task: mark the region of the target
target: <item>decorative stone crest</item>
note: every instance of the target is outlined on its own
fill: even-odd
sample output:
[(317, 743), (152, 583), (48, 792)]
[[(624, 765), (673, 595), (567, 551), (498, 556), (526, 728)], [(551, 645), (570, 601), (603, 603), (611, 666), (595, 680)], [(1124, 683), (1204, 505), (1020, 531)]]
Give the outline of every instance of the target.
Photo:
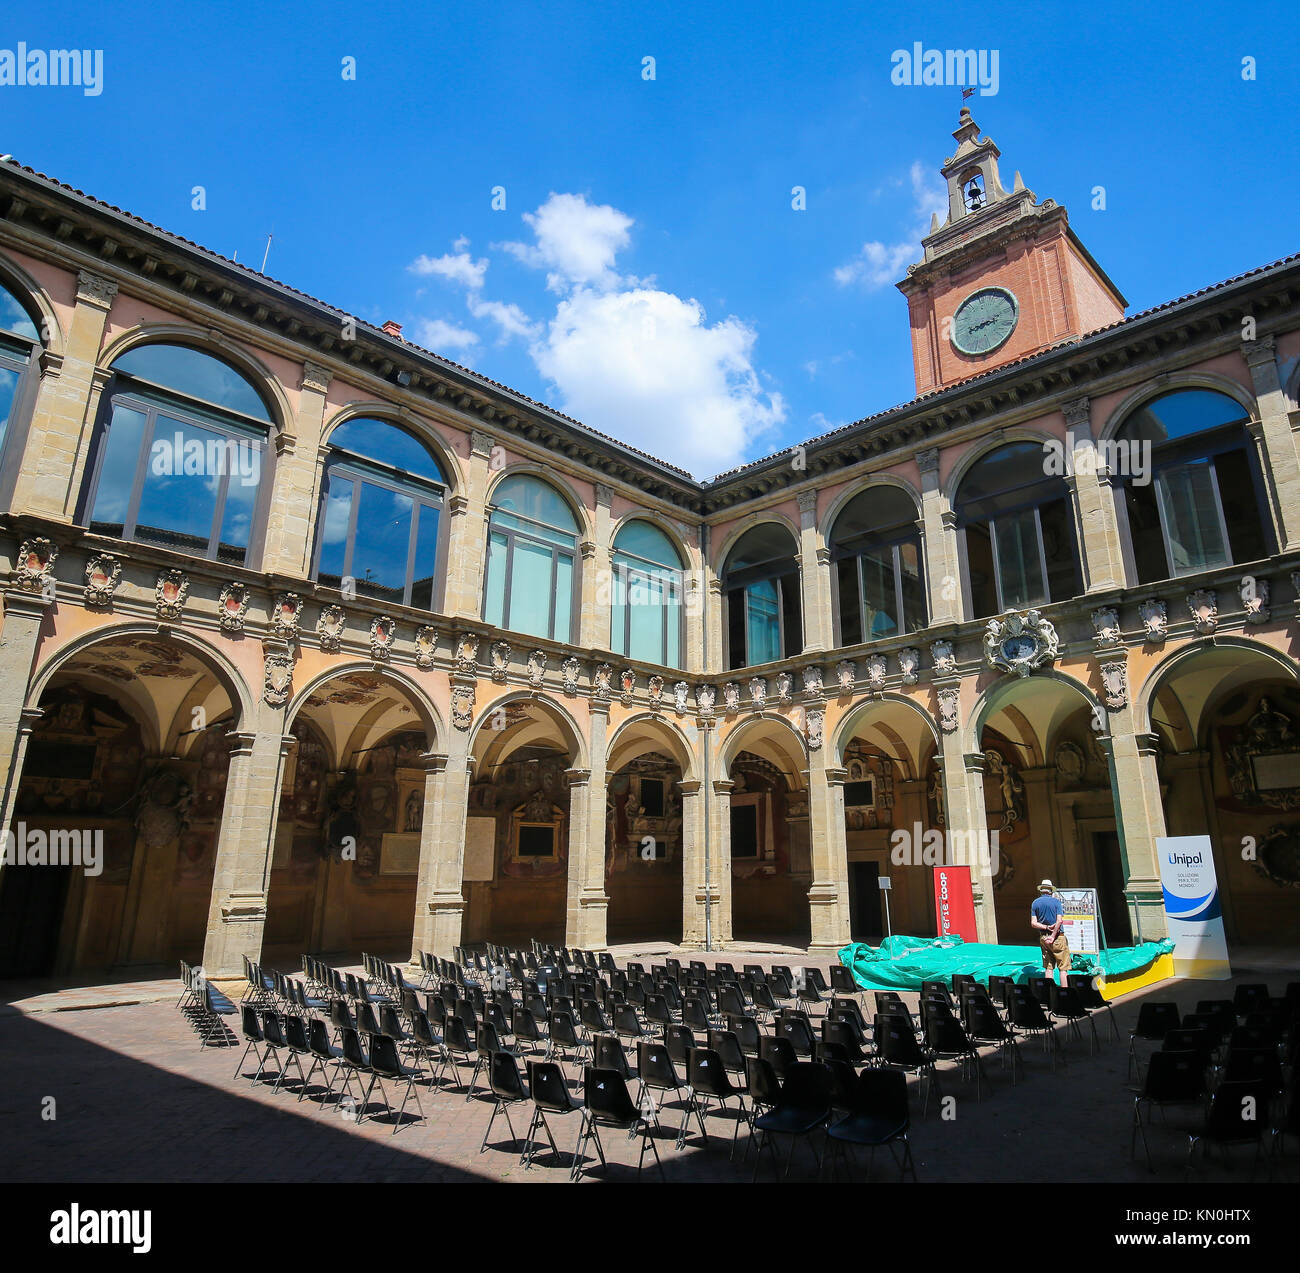
[(455, 669), (458, 674), (470, 676), (477, 676), (478, 670), (478, 652), (480, 641), (479, 635), (469, 632), (463, 632), (457, 635), (455, 647)]
[(675, 684), (674, 689), (674, 704), (675, 710), (679, 715), (687, 713), (688, 705), (689, 686), (684, 680)]
[(268, 652), (265, 657), (263, 698), (269, 706), (278, 707), (287, 703), (291, 695), (294, 665), (293, 654), (286, 649), (276, 649)]
[(269, 627), (272, 636), (292, 643), (298, 640), (300, 632), (300, 622), (303, 600), (297, 593), (281, 592), (274, 597), (269, 617)]
[(900, 668), (903, 683), (909, 685), (916, 684), (918, 680), (921, 661), (921, 652), (912, 646), (899, 651), (897, 656)]
[(578, 678), (581, 668), (579, 660), (572, 656), (563, 662), (561, 667), (564, 693), (571, 696), (576, 695), (578, 691)]
[(1113, 607), (1102, 607), (1092, 612), (1091, 619), (1094, 630), (1094, 644), (1098, 647), (1105, 647), (1119, 644), (1122, 639), (1117, 610)]
[(649, 700), (652, 710), (658, 710), (662, 705), (664, 682), (663, 677), (657, 674), (650, 677), (648, 683)]
[(939, 723), (943, 733), (951, 733), (957, 730), (959, 723), (959, 705), (960, 697), (959, 690), (955, 687), (945, 687), (938, 690)]
[(181, 617), (190, 586), (187, 576), (181, 571), (173, 569), (160, 572), (157, 579), (155, 591), (156, 614), (160, 620), (174, 621)]
[(741, 689), (739, 684), (734, 682), (726, 682), (723, 687), (725, 710), (728, 715), (735, 715), (740, 709), (740, 699)]
[(1193, 620), (1193, 626), (1198, 635), (1211, 635), (1216, 631), (1218, 621), (1217, 596), (1215, 590), (1199, 589), (1188, 594), (1186, 599), (1188, 608)]
[(372, 621), (370, 627), (370, 650), (372, 659), (376, 662), (388, 661), (395, 641), (396, 627), (395, 620), (387, 616), (376, 616)]
[(1100, 668), (1102, 687), (1102, 698), (1105, 705), (1111, 712), (1127, 706), (1129, 695), (1127, 672), (1127, 662), (1122, 660), (1102, 664)]
[(506, 682), (511, 654), (511, 646), (506, 641), (497, 641), (490, 646), (491, 678), (494, 682), (501, 683)]
[(1065, 741), (1058, 745), (1055, 754), (1054, 763), (1060, 778), (1069, 782), (1078, 782), (1083, 779), (1086, 768), (1086, 760), (1082, 750), (1076, 743)]
[(629, 668), (620, 673), (619, 677), (620, 695), (620, 701), (625, 706), (632, 706), (633, 699), (636, 683), (636, 676), (634, 671)]
[(23, 541), (19, 549), (15, 573), (15, 583), (24, 592), (49, 594), (53, 588), (52, 566), (60, 550), (48, 538), (38, 537)]
[(247, 586), (233, 581), (223, 588), (218, 599), (218, 622), (223, 630), (234, 633), (244, 632), (246, 616), (250, 601), (250, 592)]
[(416, 666), (422, 670), (430, 670), (434, 665), (436, 644), (438, 633), (435, 627), (426, 625), (417, 628), (414, 644), (414, 659)]
[(591, 697), (598, 702), (608, 702), (612, 696), (613, 667), (607, 662), (598, 665), (595, 670), (592, 685)]
[(804, 697), (809, 701), (818, 702), (824, 700), (823, 673), (821, 665), (813, 665), (802, 669), (802, 676)]
[(539, 649), (530, 653), (527, 662), (527, 672), (529, 684), (532, 688), (542, 688), (548, 660), (545, 652)]
[(696, 693), (696, 702), (700, 717), (711, 720), (716, 699), (716, 688), (708, 683), (697, 686)]
[(851, 660), (841, 660), (836, 666), (835, 670), (837, 683), (840, 694), (849, 695), (853, 692), (857, 676), (856, 664)]
[(932, 642), (930, 646), (930, 652), (933, 669), (936, 674), (942, 676), (955, 674), (957, 669), (955, 654), (951, 640), (944, 639)]
[(84, 270), (79, 270), (77, 282), (77, 298), (91, 301), (106, 308), (110, 307), (118, 291), (118, 284), (107, 277)]
[(455, 685), (451, 692), (451, 713), (453, 726), (462, 732), (468, 731), (472, 724), (475, 704), (475, 686)]
[(319, 647), (325, 653), (340, 653), (346, 622), (346, 613), (342, 606), (334, 603), (322, 607), (318, 617), (315, 629), (317, 635)]
[(1139, 605), (1139, 615), (1144, 627), (1144, 639), (1148, 644), (1163, 645), (1168, 633), (1168, 621), (1166, 602), (1157, 598), (1150, 598)]
[(880, 693), (884, 689), (887, 673), (887, 658), (881, 654), (876, 654), (869, 657), (866, 661), (866, 676), (869, 690), (874, 693)]
[(111, 600), (121, 576), (122, 560), (111, 553), (98, 553), (91, 556), (86, 565), (85, 603), (89, 606), (106, 606)]
[(788, 703), (792, 700), (793, 688), (793, 676), (788, 672), (779, 672), (776, 677), (776, 692), (779, 703)]
[(1024, 614), (1009, 610), (1000, 617), (989, 620), (984, 638), (985, 661), (993, 667), (1025, 678), (1036, 669), (1054, 662), (1059, 652), (1059, 643), (1054, 626), (1033, 608)]
[(1247, 624), (1260, 624), (1268, 622), (1271, 618), (1270, 595), (1270, 585), (1268, 580), (1246, 575), (1240, 582), (1239, 593)]
[(756, 709), (761, 711), (765, 708), (767, 699), (767, 683), (765, 679), (755, 676), (749, 682), (749, 691), (752, 705)]
[(823, 742), (824, 728), (824, 712), (819, 710), (807, 712), (806, 723), (806, 733), (809, 750), (817, 750), (821, 748)]

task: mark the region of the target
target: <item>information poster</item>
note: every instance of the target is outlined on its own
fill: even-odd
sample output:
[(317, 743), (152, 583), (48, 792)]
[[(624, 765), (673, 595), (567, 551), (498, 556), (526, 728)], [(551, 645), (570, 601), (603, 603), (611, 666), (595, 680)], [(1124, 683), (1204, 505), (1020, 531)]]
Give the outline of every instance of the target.
[(1231, 977), (1221, 903), (1211, 841), (1209, 836), (1162, 837), (1156, 840), (1169, 936), (1175, 943), (1174, 963), (1176, 975), (1223, 981)]
[(1066, 937), (1071, 954), (1098, 954), (1101, 948), (1099, 922), (1098, 892), (1092, 888), (1057, 888), (1057, 895), (1064, 908), (1062, 931)]
[(936, 930), (939, 937), (959, 936), (968, 942), (978, 942), (970, 867), (966, 866), (934, 867), (934, 886), (936, 913)]

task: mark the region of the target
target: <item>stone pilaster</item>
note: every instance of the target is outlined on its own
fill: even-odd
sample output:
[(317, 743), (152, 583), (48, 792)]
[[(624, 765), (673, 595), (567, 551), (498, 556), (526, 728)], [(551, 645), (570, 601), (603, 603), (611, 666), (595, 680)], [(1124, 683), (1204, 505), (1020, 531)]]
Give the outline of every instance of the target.
[[(731, 794), (735, 784), (729, 779), (715, 779), (713, 783), (713, 799), (707, 815), (710, 819), (710, 878), (705, 882), (713, 901), (712, 943), (714, 949), (725, 949), (733, 937), (732, 877), (731, 858)], [(700, 896), (700, 904), (707, 904), (705, 897)]]
[(826, 767), (825, 747), (811, 751), (807, 779), (809, 798), (810, 840), (812, 879), (808, 894), (810, 913), (810, 954), (834, 954), (851, 940), (850, 927), (847, 844), (844, 805), (844, 783), (847, 778), (847, 769)]
[(1109, 591), (1124, 586), (1124, 553), (1116, 515), (1111, 473), (1103, 465), (1093, 437), (1089, 397), (1085, 396), (1067, 403), (1063, 408), (1067, 428), (1065, 445), (1070, 458), (1069, 472), (1065, 480), (1072, 494), (1071, 504), (1083, 577), (1083, 588), (1086, 593)]
[(13, 497), (13, 512), (32, 512), (58, 521), (71, 522), (79, 495), (101, 390), (108, 376), (96, 370), (108, 314), (118, 290), (116, 281), (84, 270), (79, 273), (76, 300), (62, 360), (44, 359), (42, 376)]
[(242, 956), (259, 959), (265, 927), (271, 867), (285, 760), (295, 738), (285, 732), (286, 707), (272, 708), (261, 702), (256, 712), (252, 730), (232, 734), (232, 750), (221, 825), (219, 830), (203, 965), (209, 978), (233, 978), (243, 976)]
[(297, 417), (292, 434), (287, 428), (272, 439), (276, 452), (272, 495), (267, 518), (263, 565), (266, 572), (293, 577), (308, 577), (327, 449), (322, 444), (326, 396), (332, 377), (328, 370), (309, 361), (303, 367)]
[(578, 643), (587, 648), (609, 648), (611, 635), (611, 605), (613, 597), (611, 581), (611, 547), (612, 528), (610, 507), (613, 493), (611, 487), (597, 483), (594, 513), (594, 542), (582, 546), (582, 585)]
[(40, 718), (40, 712), (26, 710), (26, 698), (35, 662), (41, 626), (50, 603), (43, 595), (9, 591), (3, 594), (4, 612), (3, 627), (0, 631), (0, 772), (4, 782), (0, 812), (0, 830), (10, 829), (28, 743), (33, 726)]
[(1295, 431), (1288, 415), (1285, 396), (1280, 382), (1274, 337), (1244, 343), (1244, 352), (1253, 382), (1260, 420), (1249, 429), (1255, 439), (1272, 506), (1271, 510), (1281, 552), (1300, 551), (1300, 470)]
[(476, 430), (471, 433), (471, 449), (464, 489), (451, 497), (448, 503), (449, 524), (444, 610), (452, 618), (481, 619), (487, 547), (487, 490), (492, 474), (491, 468), (493, 441), (488, 435)]
[(583, 949), (603, 950), (607, 944), (608, 896), (605, 891), (606, 827), (606, 765), (608, 722), (608, 705), (593, 702), (590, 710), (589, 770), (573, 769), (567, 771), (570, 787), (570, 804), (566, 914), (566, 945)]
[(703, 842), (704, 834), (705, 800), (702, 793), (703, 782), (682, 780), (675, 785), (682, 798), (682, 903), (683, 907), (682, 946), (694, 949), (704, 949), (706, 936), (704, 891), (705, 871)]
[[(450, 756), (445, 753), (425, 752), (420, 757), (425, 770), (422, 818), (420, 832), (420, 854), (417, 879), (411, 962), (418, 965), (420, 951), (426, 951), (449, 959), (451, 949), (460, 943), (459, 919), (463, 908), (463, 896), (457, 879), (453, 910), (457, 921), (454, 939), (446, 943), (445, 950), (440, 948), (437, 918), (440, 912), (438, 903), (439, 865), (445, 859), (449, 860), (448, 876), (454, 878), (462, 872), (465, 828), (463, 812), (458, 824), (455, 814), (456, 807), (454, 799), (449, 807), (446, 799)], [(464, 761), (464, 742), (458, 748)], [(457, 730), (458, 739), (466, 736)]]
[(833, 648), (834, 642), (831, 626), (832, 616), (830, 585), (829, 557), (821, 543), (817, 523), (817, 491), (809, 490), (801, 493), (797, 500), (800, 513), (800, 544), (802, 601), (803, 653), (821, 653)]
[(961, 577), (955, 516), (939, 483), (939, 450), (931, 447), (916, 454), (922, 489), (920, 528), (922, 533), (930, 620), (932, 625), (960, 622), (963, 617)]

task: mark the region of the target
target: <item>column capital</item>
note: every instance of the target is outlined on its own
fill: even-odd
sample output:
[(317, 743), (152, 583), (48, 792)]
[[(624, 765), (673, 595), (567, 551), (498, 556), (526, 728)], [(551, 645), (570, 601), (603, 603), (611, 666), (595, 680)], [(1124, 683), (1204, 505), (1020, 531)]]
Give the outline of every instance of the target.
[(323, 394), (327, 391), (332, 381), (332, 372), (327, 368), (312, 361), (308, 360), (304, 362), (300, 388), (306, 390), (312, 390)]
[(841, 786), (845, 784), (848, 778), (848, 772), (847, 768), (837, 767), (827, 767), (824, 772), (828, 786)]
[(1243, 353), (1248, 366), (1253, 369), (1257, 366), (1274, 362), (1276, 357), (1276, 341), (1272, 335), (1267, 335), (1252, 341), (1243, 341), (1242, 345)]
[(917, 452), (915, 457), (918, 468), (923, 478), (929, 475), (937, 475), (939, 467), (939, 460), (940, 452), (938, 447), (931, 447)]
[(117, 282), (105, 276), (81, 269), (78, 274), (76, 295), (78, 302), (85, 302), (107, 311), (111, 306), (118, 292)]
[(1067, 426), (1067, 432), (1073, 433), (1081, 429), (1087, 431), (1091, 441), (1091, 400), (1089, 396), (1085, 395), (1066, 402), (1062, 406), (1062, 410)]
[(448, 754), (431, 751), (419, 753), (418, 759), (422, 767), (429, 773), (440, 773), (446, 770), (449, 759)]
[(727, 779), (715, 779), (712, 784), (715, 793), (720, 796), (729, 796), (736, 785), (734, 781)]
[(595, 496), (597, 505), (608, 509), (611, 505), (614, 493), (613, 488), (606, 484), (600, 483), (595, 484)]
[(695, 797), (700, 794), (703, 784), (700, 780), (680, 780), (675, 784), (678, 791), (683, 797)]
[(571, 788), (586, 785), (591, 781), (591, 769), (571, 768), (564, 771), (565, 778)]
[(817, 507), (818, 492), (814, 489), (801, 491), (797, 496), (797, 503), (800, 513), (804, 515), (815, 515)]
[(478, 430), (472, 430), (470, 437), (472, 455), (488, 458), (495, 444), (494, 440), (490, 435)]
[(966, 772), (984, 774), (986, 766), (986, 761), (984, 753), (980, 752), (964, 753), (962, 757), (963, 765)]

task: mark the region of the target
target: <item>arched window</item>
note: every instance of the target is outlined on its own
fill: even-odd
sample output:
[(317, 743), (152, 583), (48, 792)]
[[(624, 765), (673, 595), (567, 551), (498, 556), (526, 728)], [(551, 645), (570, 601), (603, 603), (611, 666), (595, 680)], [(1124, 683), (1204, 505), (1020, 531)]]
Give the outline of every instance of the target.
[(1238, 402), (1223, 394), (1201, 388), (1171, 391), (1142, 405), (1129, 415), (1114, 436), (1126, 446), (1121, 455), (1137, 460), (1145, 449), (1146, 463), (1125, 463), (1124, 491), (1129, 527), (1139, 582), (1148, 583), (1230, 564), (1256, 561), (1271, 554), (1272, 534), (1266, 517), (1267, 500), (1253, 445), (1245, 426), (1249, 415)]
[(682, 573), (680, 556), (668, 536), (649, 522), (633, 519), (621, 528), (614, 540), (612, 563), (612, 595), (611, 650), (632, 658), (671, 667), (680, 667), (683, 636)]
[(0, 460), (4, 455), (4, 449), (13, 432), (12, 423), (19, 412), (33, 376), (28, 373), (33, 364), (33, 354), (41, 348), (40, 334), (35, 323), (25, 307), (12, 292), (0, 284)]
[(838, 645), (846, 646), (913, 632), (925, 627), (927, 621), (916, 506), (904, 491), (883, 484), (863, 491), (851, 499), (834, 521), (829, 544), (834, 575)]
[(964, 535), (974, 618), (988, 617), (1004, 611), (1066, 600), (1078, 593), (1080, 579), (1068, 489), (1061, 476), (1047, 474), (1042, 444), (1026, 441), (1000, 447), (975, 463), (961, 482), (956, 499), (957, 522)]
[(763, 523), (744, 533), (729, 554), (722, 573), (725, 630), (727, 634), (728, 668), (737, 668), (770, 662), (802, 652), (802, 635), (799, 567), (795, 540), (785, 528), (775, 523)]
[(148, 345), (127, 352), (114, 363), (83, 508), (91, 531), (179, 550), (199, 557), (234, 564), (246, 564), (250, 547), (262, 528), (262, 475), (270, 413), (256, 389), (242, 374), (210, 355), (180, 345)]
[(315, 573), (320, 582), (363, 597), (429, 610), (434, 609), (440, 573), (438, 567), (445, 477), (429, 450), (416, 438), (390, 423), (373, 419), (353, 419), (341, 424), (330, 433), (318, 525)]
[(489, 537), (483, 618), (497, 628), (564, 641), (576, 640), (574, 599), (578, 524), (571, 509), (557, 490), (539, 479), (524, 474), (504, 478), (494, 490), (489, 521)]

